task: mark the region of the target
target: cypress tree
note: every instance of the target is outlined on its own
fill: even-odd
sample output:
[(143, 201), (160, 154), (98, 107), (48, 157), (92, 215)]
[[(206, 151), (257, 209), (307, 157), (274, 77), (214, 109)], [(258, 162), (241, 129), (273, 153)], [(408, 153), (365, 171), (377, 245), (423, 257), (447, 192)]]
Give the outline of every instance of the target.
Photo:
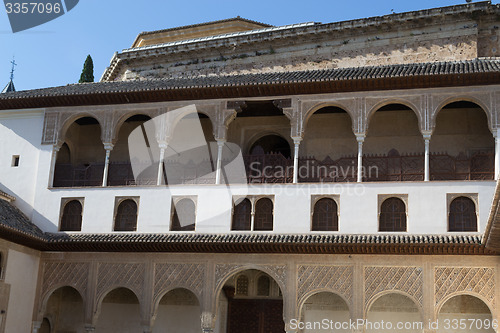
[(85, 61), (82, 72), (80, 78), (79, 83), (90, 82), (94, 82), (93, 67), (93, 61), (90, 55), (88, 55)]

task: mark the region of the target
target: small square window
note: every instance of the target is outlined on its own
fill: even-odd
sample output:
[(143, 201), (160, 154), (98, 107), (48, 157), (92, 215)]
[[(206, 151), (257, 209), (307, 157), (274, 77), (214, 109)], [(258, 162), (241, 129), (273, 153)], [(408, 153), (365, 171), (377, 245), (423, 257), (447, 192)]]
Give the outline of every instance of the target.
[(18, 155), (13, 155), (12, 158), (12, 167), (18, 167), (19, 165), (20, 160), (20, 156)]

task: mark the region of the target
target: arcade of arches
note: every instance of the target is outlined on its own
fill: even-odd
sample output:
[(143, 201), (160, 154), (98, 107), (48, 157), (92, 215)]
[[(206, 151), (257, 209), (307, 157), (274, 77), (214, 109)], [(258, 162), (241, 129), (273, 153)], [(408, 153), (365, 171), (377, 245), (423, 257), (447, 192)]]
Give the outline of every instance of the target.
[[(64, 140), (58, 149), (53, 182), (54, 187), (89, 186), (121, 186), (125, 185), (189, 183), (197, 182), (210, 183), (217, 182), (214, 175), (220, 158), (224, 161), (226, 157), (218, 149), (231, 142), (241, 148), (247, 168), (247, 181), (253, 183), (375, 181), (470, 180), (486, 180), (494, 178), (495, 140), (492, 134), (487, 112), (477, 104), (466, 100), (445, 103), (437, 112), (432, 129), (422, 131), (423, 121), (417, 111), (402, 103), (387, 103), (373, 109), (366, 119), (366, 130), (362, 132), (353, 131), (359, 121), (345, 109), (338, 106), (324, 106), (310, 112), (304, 120), (302, 137), (291, 137), (290, 132), (296, 131), (284, 111), (270, 102), (246, 102), (222, 131), (212, 116), (199, 112), (198, 116), (201, 132), (199, 147), (187, 158), (176, 158), (179, 149), (185, 145), (188, 119), (182, 119), (176, 124), (165, 150), (164, 168), (169, 168), (172, 179), (156, 179), (159, 159), (155, 157), (148, 174), (139, 180), (134, 178), (129, 154), (128, 137), (134, 129), (144, 129), (144, 124), (151, 120), (150, 116), (139, 114), (131, 115), (117, 126), (117, 138), (111, 142), (102, 144), (103, 129), (96, 118), (87, 115), (74, 121), (64, 132)], [(259, 172), (267, 167), (285, 172), (266, 174)], [(149, 144), (157, 152), (159, 144), (151, 134)]]
[[(277, 255), (199, 254), (195, 256), (184, 254), (130, 254), (127, 262), (114, 260), (124, 260), (123, 255), (107, 254), (92, 255), (76, 253), (61, 261), (49, 254), (44, 254), (43, 273), (39, 286), (40, 298), (34, 316), (35, 327), (39, 327), (37, 333), (70, 332), (146, 332), (274, 333), (325, 332), (319, 325), (327, 321), (337, 332), (379, 332), (381, 321), (388, 325), (406, 325), (404, 331), (432, 333), (451, 332), (444, 324), (455, 319), (475, 320), (482, 328), (466, 328), (467, 333), (494, 332), (491, 328), (492, 322), (499, 319), (497, 310), (498, 290), (496, 278), (499, 268), (496, 258), (485, 256), (461, 256), (453, 266), (444, 256), (358, 255), (315, 255), (315, 263), (310, 263), (308, 255)], [(352, 328), (338, 325), (363, 318), (365, 327)], [(436, 322), (443, 324), (435, 327), (421, 326)], [(241, 262), (253, 262), (245, 266)]]

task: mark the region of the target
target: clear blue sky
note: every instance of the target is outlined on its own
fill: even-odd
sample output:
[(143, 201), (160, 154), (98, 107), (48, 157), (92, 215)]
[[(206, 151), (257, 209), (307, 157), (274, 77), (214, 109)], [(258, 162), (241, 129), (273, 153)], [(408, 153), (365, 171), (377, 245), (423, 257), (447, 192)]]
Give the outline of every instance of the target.
[(188, 0), (146, 0), (142, 1), (120, 0), (80, 0), (79, 4), (70, 12), (50, 22), (23, 32), (12, 33), (4, 7), (0, 4), (0, 91), (8, 82), (10, 71), (10, 62), (14, 55), (17, 63), (14, 82), (17, 90), (23, 90), (64, 85), (78, 81), (86, 55), (90, 53), (94, 61), (94, 79), (98, 81), (115, 51), (130, 47), (138, 33), (142, 32), (223, 19), (238, 16), (274, 25), (282, 25), (313, 21), (325, 23), (390, 14), (392, 9), (397, 13), (415, 10), (460, 4), (464, 4), (466, 0), (421, 0), (417, 1), (395, 0), (355, 0), (345, 1), (323, 0), (299, 0), (250, 0)]

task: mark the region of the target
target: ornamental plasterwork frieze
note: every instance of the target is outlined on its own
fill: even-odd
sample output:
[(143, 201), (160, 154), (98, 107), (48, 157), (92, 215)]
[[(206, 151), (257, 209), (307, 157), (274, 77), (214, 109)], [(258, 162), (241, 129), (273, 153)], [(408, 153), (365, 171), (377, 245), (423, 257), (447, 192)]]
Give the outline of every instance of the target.
[(167, 290), (172, 290), (178, 288), (185, 288), (195, 293), (200, 299), (202, 298), (206, 267), (202, 264), (188, 263), (190, 264), (174, 263), (156, 263), (154, 270), (154, 291), (153, 296), (155, 301)]
[(302, 265), (298, 267), (297, 278), (297, 304), (301, 304), (305, 301), (304, 297), (315, 291), (323, 291), (327, 290), (340, 295), (350, 304), (352, 302), (353, 288), (353, 275), (354, 270), (353, 266), (328, 266), (306, 265)]
[(421, 267), (409, 267), (369, 266), (364, 268), (364, 277), (365, 310), (368, 310), (368, 307), (376, 296), (383, 292), (392, 291), (399, 291), (411, 296), (421, 308), (423, 304), (423, 271)]
[(54, 289), (66, 286), (70, 286), (76, 289), (84, 300), (86, 296), (87, 286), (90, 263), (53, 262), (46, 262), (43, 266), (43, 273), (41, 297), (42, 300), (50, 293), (54, 292)]
[(134, 263), (103, 263), (98, 265), (98, 269), (96, 293), (96, 300), (102, 300), (101, 298), (105, 296), (104, 294), (115, 288), (122, 287), (128, 288), (135, 293), (139, 300), (142, 298), (144, 285), (145, 271), (146, 268), (144, 264)]
[(486, 267), (436, 267), (434, 274), (435, 284), (435, 302), (436, 308), (446, 299), (451, 295), (458, 293), (468, 293), (481, 295), (493, 308), (496, 308), (495, 289), (495, 269)]
[[(308, 118), (318, 109), (325, 106), (337, 106), (345, 110), (351, 116), (353, 132), (357, 134), (367, 133), (370, 115), (381, 106), (392, 103), (399, 103), (407, 105), (414, 109), (418, 119), (421, 133), (429, 133), (434, 129), (436, 118), (440, 108), (449, 103), (465, 100), (473, 102), (483, 107), (488, 116), (488, 124), (492, 131), (500, 126), (500, 121), (496, 111), (496, 106), (500, 104), (500, 93), (496, 91), (497, 87), (478, 87), (469, 89), (461, 88), (443, 88), (409, 91), (394, 91), (343, 93), (326, 94), (319, 96), (306, 95), (285, 97), (281, 99), (274, 99), (275, 104), (282, 109), (291, 122), (291, 137), (298, 138), (303, 137)], [(125, 105), (52, 108), (45, 111), (44, 126), (42, 140), (42, 144), (62, 144), (66, 130), (76, 119), (86, 116), (91, 116), (97, 119), (101, 125), (103, 142), (111, 143), (115, 140), (121, 124), (130, 116), (137, 114), (144, 114), (153, 118), (161, 113), (194, 104), (199, 112), (206, 114), (211, 120), (214, 131), (214, 136), (218, 139), (225, 139), (227, 127), (234, 118), (236, 112), (240, 111), (245, 105), (245, 101), (239, 100), (207, 100), (205, 101), (187, 101)]]
[(53, 145), (57, 143), (58, 137), (59, 117), (59, 113), (53, 112), (46, 112), (45, 115), (43, 133), (42, 140), (42, 144), (51, 144)]

